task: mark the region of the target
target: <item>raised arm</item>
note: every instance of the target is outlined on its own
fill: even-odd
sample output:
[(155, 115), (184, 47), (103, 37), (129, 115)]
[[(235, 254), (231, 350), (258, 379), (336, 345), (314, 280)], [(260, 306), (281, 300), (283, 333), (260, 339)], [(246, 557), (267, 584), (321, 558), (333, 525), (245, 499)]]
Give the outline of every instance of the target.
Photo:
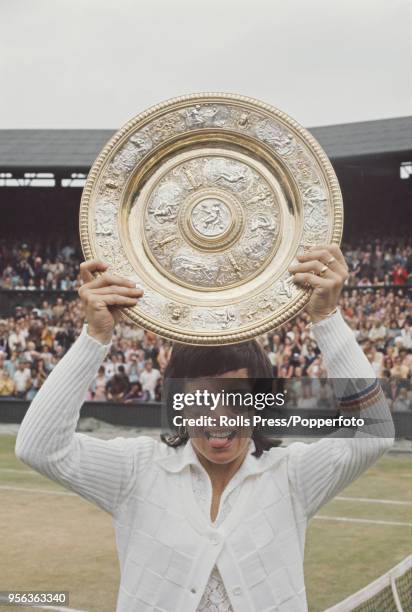
[(106, 441), (82, 434), (75, 433), (81, 407), (87, 391), (109, 349), (116, 316), (113, 307), (134, 305), (143, 292), (125, 279), (105, 273), (94, 279), (92, 273), (106, 271), (106, 266), (100, 262), (92, 261), (81, 265), (82, 286), (79, 293), (84, 305), (88, 324), (84, 326), (80, 336), (54, 369), (33, 400), (19, 429), (16, 444), (16, 454), (21, 460), (48, 477), (68, 487), (112, 513), (127, 493), (135, 472), (151, 451), (153, 442), (148, 438), (128, 439), (118, 438)]
[(318, 442), (310, 444), (296, 443), (291, 445), (289, 459), (289, 476), (308, 518), (314, 515), (320, 507), (332, 498), (369, 467), (393, 444), (394, 428), (390, 410), (371, 365), (358, 344), (353, 333), (336, 307), (342, 286), (347, 276), (347, 268), (339, 248), (333, 245), (311, 250), (301, 258), (301, 263), (294, 268), (296, 281), (309, 283), (314, 289), (308, 309), (312, 320), (312, 330), (323, 357), (328, 375), (332, 382), (343, 413), (363, 417), (366, 425), (352, 437), (348, 437), (348, 430), (340, 430)]

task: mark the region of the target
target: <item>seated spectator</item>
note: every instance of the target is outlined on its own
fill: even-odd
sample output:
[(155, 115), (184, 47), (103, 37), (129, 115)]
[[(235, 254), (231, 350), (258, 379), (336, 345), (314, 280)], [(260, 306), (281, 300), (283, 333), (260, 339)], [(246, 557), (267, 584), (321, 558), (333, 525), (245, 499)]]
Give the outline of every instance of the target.
[(396, 378), (400, 378), (404, 379), (408, 378), (410, 372), (408, 366), (404, 364), (400, 356), (396, 356), (394, 360), (394, 364), (390, 371), (392, 376)]
[(399, 336), (397, 337), (395, 341), (397, 345), (409, 350), (412, 351), (412, 326), (406, 320), (403, 328), (400, 332)]
[(364, 351), (370, 362), (375, 372), (377, 377), (380, 377), (382, 373), (384, 357), (382, 352), (377, 350), (375, 343), (370, 343), (369, 347), (365, 347)]
[(62, 297), (58, 297), (56, 303), (52, 308), (52, 312), (55, 317), (58, 318), (62, 317), (65, 311), (66, 307), (65, 305)]
[(136, 382), (132, 384), (132, 385), (130, 390), (125, 397), (125, 403), (139, 403), (148, 401), (150, 399), (150, 395), (148, 391), (144, 391), (140, 382)]
[(43, 359), (45, 367), (45, 369), (49, 374), (53, 367), (53, 354), (50, 349), (47, 345), (43, 345), (40, 353), (41, 359)]
[(12, 324), (12, 330), (9, 335), (8, 342), (9, 350), (13, 351), (17, 349), (20, 350), (24, 350), (26, 346), (26, 335), (20, 322), (18, 321)]
[(35, 363), (37, 359), (39, 359), (41, 354), (36, 350), (36, 346), (35, 342), (31, 341), (27, 342), (26, 350), (22, 352), (22, 356), (24, 360), (28, 363), (33, 364)]
[(314, 378), (326, 378), (326, 371), (323, 365), (322, 366), (322, 361), (320, 356), (317, 356), (311, 364), (307, 369), (307, 373), (309, 377)]
[(15, 371), (13, 381), (14, 381), (15, 389), (16, 396), (21, 399), (26, 399), (26, 394), (31, 385), (31, 373), (29, 368), (29, 364), (22, 359), (20, 359), (18, 363), (17, 370)]
[(11, 378), (14, 379), (14, 375), (17, 369), (18, 358), (18, 354), (17, 351), (13, 351), (11, 354), (10, 358), (5, 360), (4, 364), (4, 368), (8, 373)]
[(8, 372), (4, 369), (0, 368), (0, 397), (13, 397), (15, 390), (15, 385), (12, 378), (9, 376)]
[(372, 329), (369, 332), (369, 338), (373, 341), (382, 341), (386, 338), (387, 330), (385, 326), (382, 322), (377, 319), (377, 320), (374, 321)]
[(130, 383), (133, 385), (139, 381), (140, 365), (138, 359), (138, 353), (133, 353), (129, 355), (130, 359), (126, 366), (126, 372), (128, 376)]
[(53, 334), (51, 330), (48, 326), (47, 322), (44, 322), (43, 327), (41, 333), (41, 344), (46, 347), (50, 349), (53, 347), (54, 338)]
[(107, 399), (113, 401), (122, 401), (128, 393), (130, 386), (129, 380), (125, 372), (125, 369), (123, 365), (118, 366), (118, 372), (113, 375), (108, 381), (106, 385), (106, 391)]
[(140, 383), (141, 381), (143, 391), (147, 391), (151, 400), (155, 400), (156, 395), (155, 393), (157, 384), (161, 376), (159, 370), (153, 367), (153, 363), (152, 359), (148, 359), (145, 364), (144, 369), (140, 376)]
[(39, 313), (42, 318), (47, 321), (49, 321), (52, 317), (52, 309), (47, 300), (42, 301), (42, 305)]
[(402, 285), (406, 284), (408, 277), (408, 272), (404, 266), (400, 263), (397, 263), (395, 267), (392, 272), (392, 279), (394, 284), (397, 285)]
[(91, 394), (93, 401), (106, 401), (106, 390), (107, 378), (104, 366), (102, 364), (99, 369), (91, 390)]
[(43, 359), (39, 359), (36, 364), (32, 372), (31, 383), (27, 390), (26, 399), (31, 401), (35, 396), (40, 388), (47, 377), (47, 372), (46, 372)]

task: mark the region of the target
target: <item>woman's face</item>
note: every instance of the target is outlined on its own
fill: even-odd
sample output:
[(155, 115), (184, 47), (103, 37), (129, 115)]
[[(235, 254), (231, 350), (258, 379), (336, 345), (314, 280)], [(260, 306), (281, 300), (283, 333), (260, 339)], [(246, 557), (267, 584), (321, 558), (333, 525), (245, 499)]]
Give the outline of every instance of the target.
[[(215, 425), (200, 427), (188, 427), (187, 430), (193, 446), (201, 462), (207, 461), (216, 464), (230, 464), (246, 454), (251, 436), (253, 431), (253, 427), (237, 426), (226, 426), (219, 423), (221, 415), (232, 419), (240, 416), (251, 417), (251, 412), (235, 410), (226, 406), (218, 406), (215, 410), (205, 407), (186, 409), (185, 416), (191, 418), (202, 415), (211, 416), (215, 419)], [(198, 379), (189, 383), (185, 389), (186, 393), (191, 393), (198, 389), (207, 389), (212, 392), (227, 391), (249, 391), (248, 374), (246, 367), (238, 370), (229, 371), (212, 379)]]

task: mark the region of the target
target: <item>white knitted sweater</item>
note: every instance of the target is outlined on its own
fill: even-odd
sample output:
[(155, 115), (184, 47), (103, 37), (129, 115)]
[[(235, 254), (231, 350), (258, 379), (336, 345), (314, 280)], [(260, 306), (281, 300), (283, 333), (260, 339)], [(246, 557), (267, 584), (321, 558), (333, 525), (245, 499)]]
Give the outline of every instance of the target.
[[(307, 610), (303, 573), (304, 540), (307, 523), (320, 507), (355, 479), (387, 450), (393, 442), (393, 424), (386, 402), (380, 393), (362, 415), (375, 418), (369, 435), (352, 438), (331, 437), (312, 444), (294, 443), (287, 448), (273, 448), (258, 459), (249, 454), (223, 493), (218, 520), (212, 524), (205, 508), (210, 507), (211, 489), (191, 444), (174, 449), (143, 435), (135, 439), (118, 438), (106, 441), (75, 432), (81, 406), (88, 388), (109, 348), (90, 337), (85, 326), (79, 338), (49, 376), (30, 406), (19, 430), (16, 446), (16, 455), (30, 466), (113, 514), (121, 573), (117, 612), (195, 612), (198, 608), (244, 612), (274, 610), (289, 612)], [(339, 312), (313, 326), (314, 335), (323, 355), (329, 377), (343, 379), (354, 378), (375, 379), (374, 372)], [(213, 609), (211, 600), (217, 592), (221, 601)], [(202, 482), (200, 490), (194, 482), (194, 476)]]

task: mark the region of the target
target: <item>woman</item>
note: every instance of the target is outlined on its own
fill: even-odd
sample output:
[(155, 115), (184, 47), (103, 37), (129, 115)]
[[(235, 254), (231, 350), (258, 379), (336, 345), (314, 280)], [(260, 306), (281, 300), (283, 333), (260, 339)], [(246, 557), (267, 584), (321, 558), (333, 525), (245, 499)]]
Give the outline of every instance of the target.
[(8, 374), (7, 370), (0, 368), (0, 397), (12, 397), (15, 389), (15, 385), (12, 379)]
[(123, 401), (129, 390), (130, 384), (123, 364), (119, 364), (117, 372), (107, 381), (106, 387), (106, 391), (107, 399), (111, 401)]
[(130, 384), (133, 385), (139, 382), (140, 366), (138, 361), (138, 357), (137, 353), (131, 353), (126, 367), (126, 371), (129, 378)]
[(91, 386), (91, 395), (93, 401), (106, 401), (106, 389), (107, 379), (104, 366), (100, 366), (97, 375), (94, 380)]
[(36, 395), (48, 376), (43, 359), (39, 359), (35, 365), (32, 371), (31, 385), (27, 392), (26, 399), (30, 401), (33, 400)]
[[(291, 270), (297, 283), (308, 283), (314, 288), (308, 306), (314, 334), (330, 377), (338, 379), (364, 378), (361, 389), (341, 395), (341, 408), (355, 410), (366, 405), (363, 414), (374, 418), (368, 436), (326, 438), (313, 444), (295, 443), (286, 448), (265, 445), (254, 431), (252, 437), (212, 435), (213, 431), (189, 440), (187, 432), (167, 444), (149, 438), (102, 440), (75, 432), (82, 400), (109, 348), (116, 317), (112, 307), (135, 305), (142, 293), (127, 280), (105, 273), (94, 279), (92, 273), (107, 270), (103, 263), (94, 261), (81, 264), (83, 284), (79, 291), (88, 318), (79, 339), (56, 367), (32, 403), (18, 433), (16, 456), (42, 473), (79, 493), (113, 515), (121, 570), (121, 581), (117, 605), (117, 612), (171, 611), (190, 612), (198, 610), (246, 612), (268, 610), (287, 612), (307, 610), (303, 571), (304, 538), (308, 520), (328, 501), (380, 457), (393, 443), (393, 424), (373, 370), (335, 306), (348, 271), (339, 247), (332, 245), (310, 249)], [(246, 378), (265, 373), (270, 364), (256, 341), (232, 347), (209, 348), (209, 359), (198, 359), (195, 355), (204, 355), (205, 348), (187, 347), (173, 350), (168, 372), (187, 372), (187, 377)]]

